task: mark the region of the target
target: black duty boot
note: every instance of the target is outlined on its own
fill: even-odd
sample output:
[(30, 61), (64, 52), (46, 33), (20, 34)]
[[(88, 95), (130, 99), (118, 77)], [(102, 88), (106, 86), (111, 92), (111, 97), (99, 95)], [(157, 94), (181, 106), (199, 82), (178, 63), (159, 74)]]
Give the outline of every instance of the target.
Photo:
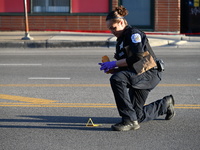
[(138, 122), (139, 121), (135, 121), (123, 122), (124, 121), (121, 122), (111, 126), (112, 130), (115, 131), (123, 131), (136, 130), (140, 128), (140, 126)]
[(164, 99), (166, 99), (167, 109), (165, 120), (169, 120), (173, 118), (175, 116), (174, 103), (175, 105), (174, 99), (172, 95), (168, 95), (170, 96), (165, 96)]

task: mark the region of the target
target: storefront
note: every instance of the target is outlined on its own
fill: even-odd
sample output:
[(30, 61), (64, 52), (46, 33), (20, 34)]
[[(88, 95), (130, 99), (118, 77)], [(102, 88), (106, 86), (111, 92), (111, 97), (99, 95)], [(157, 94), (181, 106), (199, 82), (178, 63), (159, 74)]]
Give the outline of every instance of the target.
[(181, 14), (182, 18), (181, 23), (181, 32), (184, 33), (200, 33), (200, 0), (182, 0), (181, 5)]
[[(186, 22), (188, 20), (181, 20), (181, 10), (180, 6), (182, 6), (181, 0), (116, 0), (27, 0), (28, 6), (29, 25), (29, 29), (33, 31), (75, 31), (107, 32), (108, 32), (105, 23), (105, 19), (108, 12), (112, 10), (119, 5), (123, 5), (129, 10), (129, 14), (126, 19), (127, 19), (130, 25), (136, 26), (147, 31), (164, 32), (173, 32), (180, 33), (182, 26), (181, 27), (182, 22)], [(23, 0), (0, 0), (0, 30), (5, 31), (24, 30), (24, 5)], [(198, 15), (199, 9), (195, 8), (193, 12)], [(197, 30), (191, 30), (197, 32), (199, 27), (197, 27)]]
[[(29, 25), (30, 30), (89, 30), (98, 30), (96, 31), (103, 30), (107, 30), (104, 24), (106, 15), (111, 9), (113, 4), (118, 5), (110, 0), (79, 0), (27, 0), (28, 5)], [(1, 5), (0, 6), (0, 30), (23, 30), (24, 23), (24, 16), (23, 18), (24, 7), (23, 0), (0, 0)]]

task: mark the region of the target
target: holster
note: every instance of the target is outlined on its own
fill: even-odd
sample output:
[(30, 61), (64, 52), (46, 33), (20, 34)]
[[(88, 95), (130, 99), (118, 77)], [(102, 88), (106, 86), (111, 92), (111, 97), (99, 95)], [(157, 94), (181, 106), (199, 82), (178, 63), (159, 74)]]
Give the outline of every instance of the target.
[(161, 59), (157, 59), (156, 61), (157, 65), (157, 69), (159, 72), (163, 72), (165, 68), (164, 67), (164, 61)]

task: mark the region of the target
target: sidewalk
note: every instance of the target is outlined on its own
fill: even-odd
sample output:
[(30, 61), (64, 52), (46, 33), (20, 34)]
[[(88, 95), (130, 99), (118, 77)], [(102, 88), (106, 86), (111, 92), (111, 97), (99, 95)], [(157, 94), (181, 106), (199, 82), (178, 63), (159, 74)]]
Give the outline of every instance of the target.
[[(111, 46), (115, 46), (116, 42), (116, 37), (109, 33), (96, 33), (74, 32), (63, 32), (65, 31), (57, 32), (47, 31), (43, 32), (41, 31), (37, 31), (29, 32), (30, 36), (34, 38), (33, 40), (21, 40), (25, 35), (26, 34), (22, 31), (3, 32), (5, 31), (1, 32), (0, 33), (0, 48), (52, 48), (73, 47), (98, 47), (105, 46), (109, 47)], [(152, 47), (161, 47), (165, 46), (174, 47), (196, 48), (200, 48), (200, 36), (187, 36), (179, 34), (175, 34), (173, 35), (168, 33), (164, 34), (164, 33), (161, 34), (152, 32), (150, 33), (146, 32), (147, 36)]]

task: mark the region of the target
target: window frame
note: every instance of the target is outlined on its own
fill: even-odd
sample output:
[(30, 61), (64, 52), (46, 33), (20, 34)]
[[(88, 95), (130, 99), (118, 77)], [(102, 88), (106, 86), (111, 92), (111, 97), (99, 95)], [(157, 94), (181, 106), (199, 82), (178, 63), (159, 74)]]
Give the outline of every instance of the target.
[[(32, 11), (34, 10), (33, 0), (30, 0), (31, 3), (30, 8), (30, 13), (32, 14), (36, 14), (34, 13), (38, 14), (42, 13), (42, 14), (46, 13), (44, 14), (49, 13), (70, 13), (71, 11), (71, 0), (69, 0), (69, 12), (36, 12)], [(49, 4), (49, 6), (50, 6), (50, 5)]]
[[(70, 1), (70, 6), (69, 10), (71, 11), (67, 12), (33, 12), (33, 8), (32, 1), (34, 0), (30, 0), (30, 12), (28, 12), (28, 15), (31, 16), (107, 16), (107, 15), (111, 10), (112, 12), (112, 0), (108, 0), (109, 9), (107, 13), (72, 13), (71, 10), (71, 0)], [(23, 16), (24, 14), (24, 12), (20, 13), (22, 12), (18, 13), (13, 13), (14, 12), (10, 13), (0, 13), (1, 16)]]
[[(72, 3), (71, 1), (73, 0), (70, 0), (69, 5), (70, 5), (69, 12), (36, 12), (38, 13), (31, 11), (33, 10), (32, 6), (33, 8), (32, 1), (34, 0), (30, 0), (31, 2), (30, 15), (37, 16), (43, 15), (48, 16), (105, 16), (109, 13), (75, 13), (72, 12), (72, 8), (71, 5), (72, 7)], [(112, 10), (112, 0), (108, 0), (109, 10), (109, 12)]]

